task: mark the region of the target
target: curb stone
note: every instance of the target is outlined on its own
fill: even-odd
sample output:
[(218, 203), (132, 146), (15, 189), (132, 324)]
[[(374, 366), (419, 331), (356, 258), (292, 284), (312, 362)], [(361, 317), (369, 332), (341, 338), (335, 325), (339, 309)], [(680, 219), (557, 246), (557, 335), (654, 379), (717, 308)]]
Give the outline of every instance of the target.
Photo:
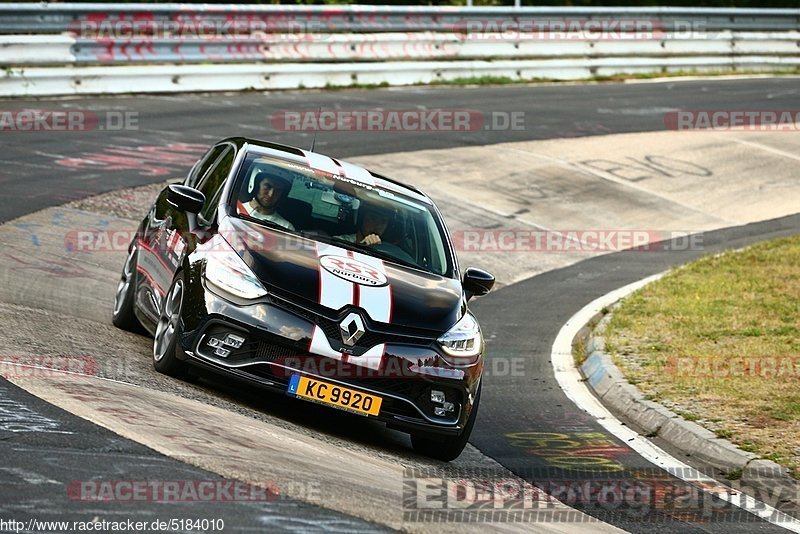
[[(696, 423), (686, 420), (660, 404), (646, 399), (642, 392), (627, 381), (609, 354), (605, 353), (605, 341), (602, 334), (611, 316), (609, 309), (594, 316), (579, 332), (573, 341), (573, 349), (585, 354), (587, 358), (578, 366), (587, 385), (603, 404), (635, 425), (645, 437), (660, 437), (683, 453), (722, 471), (724, 475), (738, 479), (740, 484), (753, 487), (762, 492), (766, 491), (774, 493), (777, 486), (788, 489), (789, 498), (780, 501), (786, 503), (799, 500), (800, 492), (800, 482), (791, 477), (788, 469), (770, 460), (762, 459), (757, 455), (740, 449), (728, 440), (718, 437), (710, 431)], [(793, 502), (795, 507), (800, 507), (800, 503)]]

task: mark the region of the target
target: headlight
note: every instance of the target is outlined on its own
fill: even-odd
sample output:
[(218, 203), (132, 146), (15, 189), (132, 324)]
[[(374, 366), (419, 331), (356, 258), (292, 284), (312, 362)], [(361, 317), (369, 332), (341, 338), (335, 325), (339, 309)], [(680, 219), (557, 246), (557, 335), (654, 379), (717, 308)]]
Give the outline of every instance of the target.
[(255, 299), (266, 295), (267, 291), (243, 260), (231, 249), (225, 245), (214, 247), (207, 256), (205, 268), (205, 278), (207, 282), (231, 294), (244, 299)]
[(448, 332), (438, 338), (438, 342), (445, 354), (449, 356), (445, 358), (448, 362), (454, 365), (471, 365), (478, 361), (484, 345), (480, 328), (476, 319), (470, 313), (466, 313)]

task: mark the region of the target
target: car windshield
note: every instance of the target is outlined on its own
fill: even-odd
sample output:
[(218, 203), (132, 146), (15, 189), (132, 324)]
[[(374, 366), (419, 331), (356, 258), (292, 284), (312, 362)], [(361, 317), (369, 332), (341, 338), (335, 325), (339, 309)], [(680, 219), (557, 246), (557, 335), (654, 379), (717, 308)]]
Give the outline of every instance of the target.
[(449, 277), (453, 271), (440, 218), (427, 203), (409, 196), (313, 169), (303, 165), (249, 152), (243, 160), (233, 187), (235, 210), (238, 216), (299, 233), (303, 236), (376, 256), (393, 262)]

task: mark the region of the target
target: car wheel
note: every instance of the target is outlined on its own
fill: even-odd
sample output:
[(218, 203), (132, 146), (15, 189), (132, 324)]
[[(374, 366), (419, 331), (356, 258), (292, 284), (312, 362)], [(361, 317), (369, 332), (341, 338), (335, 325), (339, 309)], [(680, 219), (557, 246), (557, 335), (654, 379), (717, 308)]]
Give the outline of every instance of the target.
[(134, 302), (136, 286), (136, 278), (137, 250), (136, 246), (132, 246), (126, 259), (117, 288), (116, 292), (112, 317), (112, 323), (117, 327), (121, 329), (137, 333), (144, 333), (144, 329), (135, 315), (134, 310)]
[(159, 372), (176, 377), (182, 377), (186, 369), (186, 363), (176, 357), (180, 350), (179, 339), (182, 333), (182, 327), (181, 312), (185, 286), (183, 277), (179, 274), (173, 282), (164, 300), (156, 327), (153, 349), (153, 358), (154, 368)]
[(412, 444), (415, 451), (420, 454), (436, 459), (444, 461), (450, 461), (456, 459), (461, 453), (465, 447), (471, 434), (476, 419), (480, 401), (482, 383), (478, 385), (478, 389), (469, 418), (465, 427), (460, 435), (452, 437), (443, 437), (432, 435), (417, 433), (411, 435)]

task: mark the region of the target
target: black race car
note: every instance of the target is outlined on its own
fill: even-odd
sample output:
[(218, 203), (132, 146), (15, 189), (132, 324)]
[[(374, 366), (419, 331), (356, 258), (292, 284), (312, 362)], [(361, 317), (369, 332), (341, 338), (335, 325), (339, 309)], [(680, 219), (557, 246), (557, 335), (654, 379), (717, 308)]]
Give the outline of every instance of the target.
[(471, 267), (461, 274), (449, 235), (435, 204), (420, 191), (341, 160), (296, 148), (244, 138), (229, 138), (215, 144), (194, 167), (183, 184), (170, 185), (160, 193), (131, 243), (117, 291), (113, 315), (114, 325), (127, 330), (145, 330), (154, 335), (154, 367), (160, 372), (180, 377), (191, 363), (305, 399), (384, 421), (389, 427), (409, 432), (417, 452), (448, 461), (460, 455), (474, 426), (480, 397), (484, 344), (481, 329), (466, 305), (471, 297), (487, 293), (495, 283), (492, 274)]

